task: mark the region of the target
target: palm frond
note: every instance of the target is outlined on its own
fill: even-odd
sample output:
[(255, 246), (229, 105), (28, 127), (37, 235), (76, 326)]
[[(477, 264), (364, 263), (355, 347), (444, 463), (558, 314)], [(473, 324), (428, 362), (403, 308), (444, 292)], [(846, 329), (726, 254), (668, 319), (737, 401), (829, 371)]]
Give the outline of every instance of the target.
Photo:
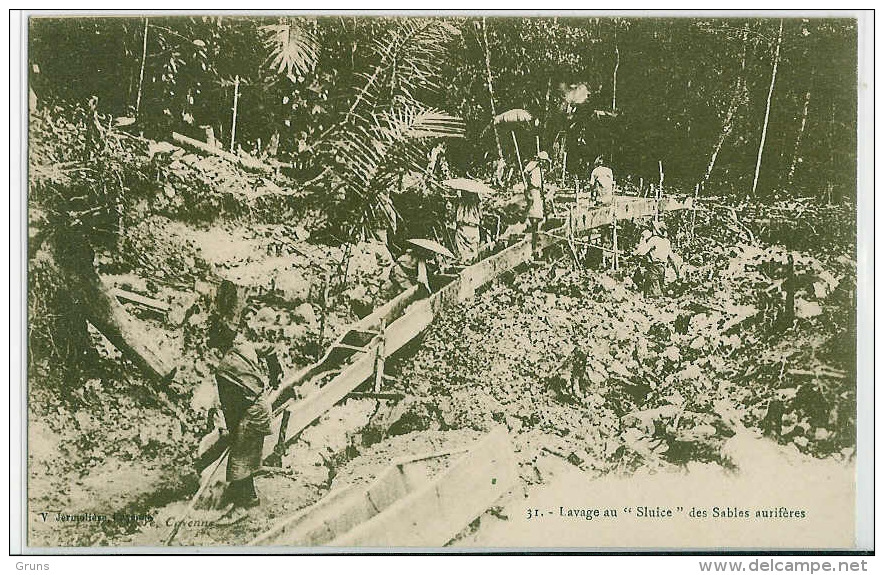
[(398, 95), (408, 104), (419, 104), (418, 92), (438, 92), (441, 88), (439, 80), (439, 64), (444, 55), (446, 41), (458, 31), (449, 23), (439, 19), (427, 18), (416, 19), (397, 19), (386, 34), (375, 39), (373, 46), (378, 61), (371, 73), (357, 75), (365, 80), (357, 89), (356, 96), (347, 114), (346, 121), (363, 105), (370, 108), (378, 102), (395, 100)]
[(317, 40), (307, 29), (297, 22), (285, 22), (280, 24), (261, 26), (261, 30), (266, 34), (265, 45), (270, 53), (268, 60), (270, 67), (278, 73), (291, 77), (295, 75), (306, 75), (314, 69), (318, 61), (319, 49)]
[(463, 121), (438, 110), (411, 105), (406, 105), (372, 115), (363, 122), (342, 128), (335, 136), (332, 146), (340, 167), (337, 171), (347, 196), (364, 200), (364, 208), (368, 209), (377, 196), (377, 192), (390, 188), (401, 173), (411, 171), (422, 171), (430, 141), (442, 138), (462, 137), (464, 132)]

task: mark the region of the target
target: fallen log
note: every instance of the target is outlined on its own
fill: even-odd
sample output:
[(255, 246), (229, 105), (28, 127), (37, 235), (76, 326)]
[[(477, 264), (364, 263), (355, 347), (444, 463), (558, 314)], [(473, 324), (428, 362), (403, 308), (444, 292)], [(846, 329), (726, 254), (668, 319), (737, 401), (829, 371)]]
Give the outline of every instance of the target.
[(173, 368), (164, 361), (149, 344), (143, 341), (135, 332), (133, 320), (117, 298), (115, 292), (105, 288), (96, 275), (92, 278), (80, 277), (79, 286), (81, 300), (85, 317), (99, 332), (146, 376), (158, 381), (167, 380), (174, 372)]
[(351, 392), (345, 397), (355, 399), (368, 399), (391, 400), (401, 400), (406, 397), (404, 393), (382, 392)]
[(788, 369), (787, 374), (795, 376), (802, 376), (818, 378), (823, 377), (829, 377), (835, 379), (844, 379), (848, 377), (847, 373), (843, 371), (824, 367), (813, 370), (795, 369)]
[(174, 142), (184, 145), (201, 152), (218, 156), (239, 166), (247, 170), (267, 174), (276, 172), (274, 168), (252, 157), (246, 156), (240, 156), (215, 147), (211, 146), (204, 142), (183, 135), (176, 132), (172, 132), (172, 138)]

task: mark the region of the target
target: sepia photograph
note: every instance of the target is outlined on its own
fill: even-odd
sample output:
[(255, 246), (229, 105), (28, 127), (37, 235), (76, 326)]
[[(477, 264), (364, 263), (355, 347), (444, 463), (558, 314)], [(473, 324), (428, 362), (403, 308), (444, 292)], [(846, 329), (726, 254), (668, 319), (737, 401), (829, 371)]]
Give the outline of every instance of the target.
[(858, 103), (874, 86), (859, 76), (861, 13), (654, 14), (632, 13), (143, 13), (29, 13), (22, 19), (26, 236), (22, 241), (26, 317), (22, 381), (23, 425), (22, 543), (27, 552), (166, 553), (199, 549), (265, 553), (653, 551), (857, 551), (865, 508), (858, 504), (858, 418), (872, 387), (871, 356), (858, 360), (858, 343), (874, 336), (858, 318), (858, 281), (870, 275), (871, 230), (861, 239), (857, 223), (872, 200)]

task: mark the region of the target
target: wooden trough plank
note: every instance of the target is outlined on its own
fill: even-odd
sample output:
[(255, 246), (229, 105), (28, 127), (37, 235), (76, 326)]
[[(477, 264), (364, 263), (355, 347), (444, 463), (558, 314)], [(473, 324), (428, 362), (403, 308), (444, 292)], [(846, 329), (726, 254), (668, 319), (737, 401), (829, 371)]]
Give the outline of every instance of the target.
[[(361, 352), (354, 352), (355, 361), (331, 381), (317, 391), (298, 401), (289, 400), (286, 410), (292, 413), (289, 423), (288, 433), (290, 437), (295, 437), (314, 420), (347, 396), (374, 373), (374, 363), (378, 341), (374, 340)], [(415, 308), (392, 323), (384, 332), (385, 343), (384, 348), (385, 357), (394, 353), (427, 327), (433, 320), (432, 300), (420, 300)], [(281, 412), (274, 420), (271, 426), (272, 432), (277, 433), (282, 419)], [(265, 444), (264, 458), (273, 452)]]
[[(428, 299), (416, 301), (418, 287), (414, 286), (388, 302), (355, 324), (328, 349), (323, 359), (299, 372), (284, 382), (270, 397), (275, 409), (287, 404), (292, 414), (290, 435), (295, 436), (326, 411), (340, 401), (372, 375), (378, 338), (374, 338), (364, 346), (365, 353), (351, 350), (354, 363), (343, 368), (340, 374), (328, 384), (300, 401), (287, 400), (281, 395), (295, 386), (341, 365), (342, 360), (331, 355), (345, 351), (340, 345), (354, 330), (363, 334), (382, 323), (389, 325), (384, 332), (385, 344), (383, 352), (384, 358), (390, 356), (427, 328), (442, 309), (472, 298), (477, 288), (487, 284), (502, 273), (517, 267), (531, 258), (531, 237), (526, 237), (502, 251), (468, 267)], [(640, 217), (653, 215), (657, 209), (657, 200), (618, 196), (616, 208), (618, 219)], [(590, 209), (575, 215), (575, 230), (580, 230), (610, 224), (612, 206)], [(687, 209), (692, 203), (690, 199), (682, 201), (666, 198), (659, 202), (660, 209), (672, 210)], [(543, 249), (561, 241), (552, 235), (544, 234), (539, 237)], [(568, 223), (550, 230), (552, 234), (563, 234)], [(278, 430), (282, 417), (279, 413), (273, 423), (274, 433)]]
[(389, 325), (385, 331), (385, 354), (388, 356), (393, 354), (428, 327), (434, 318), (432, 300), (427, 299), (416, 303), (412, 309), (405, 315)]
[(460, 458), (439, 478), (396, 502), (386, 510), (330, 542), (331, 547), (368, 547), (381, 546), (398, 547), (417, 546), (440, 547), (446, 544), (472, 521), (490, 507), (516, 483), (517, 470), (507, 431), (497, 428), (480, 441), (476, 447)]
[[(324, 526), (324, 521), (318, 519), (326, 516), (339, 514), (340, 510), (348, 508), (358, 502), (361, 497), (362, 493), (354, 487), (350, 487), (333, 492), (312, 506), (305, 509), (300, 512), (285, 519), (250, 542), (249, 546), (264, 545), (278, 545), (295, 546), (308, 545), (307, 541), (311, 539), (321, 540), (322, 536), (316, 532), (318, 527)], [(326, 530), (333, 538), (337, 533)]]
[(289, 423), (289, 436), (295, 436), (333, 406), (341, 400), (356, 387), (372, 375), (374, 367), (374, 355), (370, 353), (360, 354), (360, 356), (349, 368), (341, 373), (316, 392), (299, 401), (293, 403), (290, 409), (292, 413)]
[(331, 493), (314, 505), (292, 516), (287, 518), (253, 540), (249, 545), (295, 546), (313, 546), (326, 544), (382, 512), (429, 480), (422, 468), (421, 463), (430, 458), (449, 457), (452, 452), (442, 452), (428, 456), (408, 458), (394, 462), (388, 467), (368, 486), (356, 487), (345, 487)]
[[(271, 395), (270, 399), (275, 409), (279, 407), (284, 403), (284, 395), (294, 386), (303, 384), (320, 374), (341, 366), (341, 361), (332, 354), (339, 353), (342, 349), (339, 345), (352, 338), (354, 331), (364, 335), (375, 329), (383, 322), (390, 323), (393, 318), (400, 316), (415, 298), (418, 288), (414, 286), (400, 294), (352, 326), (333, 343), (329, 346), (324, 355), (320, 360), (308, 366), (286, 379), (282, 383)], [(364, 345), (367, 349), (374, 337)]]
[(510, 270), (527, 261), (532, 256), (530, 239), (524, 239), (502, 251), (464, 269), (460, 275), (460, 301), (465, 301), (472, 298), (476, 289), (488, 283), (503, 272)]

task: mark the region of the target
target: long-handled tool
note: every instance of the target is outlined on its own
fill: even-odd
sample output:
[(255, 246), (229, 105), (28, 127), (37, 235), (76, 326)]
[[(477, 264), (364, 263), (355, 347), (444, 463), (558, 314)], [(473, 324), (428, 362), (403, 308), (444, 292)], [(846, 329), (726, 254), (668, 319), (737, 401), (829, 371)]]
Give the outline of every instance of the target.
[(164, 546), (170, 546), (179, 531), (181, 526), (193, 511), (204, 493), (215, 477), (222, 464), (226, 462), (229, 454), (229, 448), (224, 451), (223, 455), (219, 457), (213, 468), (206, 475), (196, 494), (195, 494), (187, 508), (175, 523), (163, 543)]

